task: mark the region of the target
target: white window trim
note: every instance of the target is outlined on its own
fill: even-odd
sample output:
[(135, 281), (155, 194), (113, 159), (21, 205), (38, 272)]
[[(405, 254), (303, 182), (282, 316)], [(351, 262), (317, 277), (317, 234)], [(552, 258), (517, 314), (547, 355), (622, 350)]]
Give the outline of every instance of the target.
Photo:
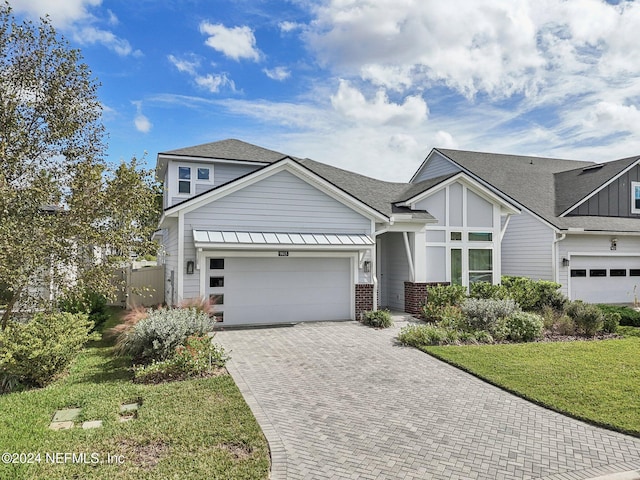
[(632, 180), (631, 185), (631, 213), (634, 214), (640, 214), (640, 209), (639, 209), (635, 207), (635, 203), (636, 197), (635, 199), (636, 188), (640, 188), (640, 182), (633, 182)]
[[(204, 184), (212, 186), (214, 183), (214, 169), (213, 165), (182, 164), (177, 164), (176, 177), (177, 175), (176, 186), (176, 197), (190, 198), (196, 195), (196, 186)], [(180, 181), (190, 181), (190, 193), (182, 193), (179, 191)], [(209, 180), (202, 180), (198, 179), (198, 169), (203, 169), (205, 168), (209, 170)], [(180, 168), (190, 168), (190, 180), (180, 179)]]

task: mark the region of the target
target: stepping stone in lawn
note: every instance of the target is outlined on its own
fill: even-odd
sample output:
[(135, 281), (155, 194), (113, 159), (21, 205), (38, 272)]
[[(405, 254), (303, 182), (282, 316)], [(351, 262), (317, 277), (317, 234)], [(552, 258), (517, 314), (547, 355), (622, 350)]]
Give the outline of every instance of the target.
[(83, 422), (82, 427), (83, 429), (87, 429), (100, 428), (102, 425), (102, 420), (95, 420), (93, 421), (87, 421)]
[(57, 422), (51, 422), (49, 428), (56, 431), (61, 430), (70, 429), (74, 427), (74, 425), (73, 421), (59, 421)]
[(136, 402), (134, 403), (122, 404), (120, 407), (120, 422), (123, 423), (137, 418), (137, 412), (140, 406), (140, 402)]
[(80, 408), (71, 408), (65, 409), (57, 410), (54, 415), (52, 422), (62, 422), (75, 421), (79, 417), (81, 410)]

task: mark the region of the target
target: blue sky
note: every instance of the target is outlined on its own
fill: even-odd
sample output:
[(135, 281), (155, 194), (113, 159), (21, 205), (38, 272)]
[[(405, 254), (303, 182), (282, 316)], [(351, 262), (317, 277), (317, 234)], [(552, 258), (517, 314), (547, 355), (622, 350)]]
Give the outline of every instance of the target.
[(640, 47), (636, 46), (640, 23), (640, 6), (635, 1), (569, 0), (369, 0), (267, 1), (183, 0), (9, 0), (17, 16), (33, 18), (49, 14), (55, 27), (78, 49), (102, 85), (99, 91), (109, 143), (108, 160), (114, 162), (147, 152), (149, 167), (154, 167), (157, 152), (229, 138), (236, 138), (299, 157), (306, 157), (379, 178), (405, 182), (433, 147), (604, 161), (640, 154)]

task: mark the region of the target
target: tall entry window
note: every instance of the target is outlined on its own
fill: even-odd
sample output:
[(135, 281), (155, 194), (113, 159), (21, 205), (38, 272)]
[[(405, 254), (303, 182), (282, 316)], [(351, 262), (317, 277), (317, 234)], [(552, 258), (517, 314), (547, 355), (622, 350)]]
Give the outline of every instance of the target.
[(451, 249), (451, 283), (455, 285), (462, 285), (462, 269), (463, 271), (462, 262), (462, 249)]
[(631, 182), (632, 188), (632, 196), (631, 213), (636, 214), (640, 214), (640, 182)]
[(476, 282), (492, 282), (493, 277), (492, 258), (492, 250), (488, 249), (469, 249), (469, 283), (470, 285)]

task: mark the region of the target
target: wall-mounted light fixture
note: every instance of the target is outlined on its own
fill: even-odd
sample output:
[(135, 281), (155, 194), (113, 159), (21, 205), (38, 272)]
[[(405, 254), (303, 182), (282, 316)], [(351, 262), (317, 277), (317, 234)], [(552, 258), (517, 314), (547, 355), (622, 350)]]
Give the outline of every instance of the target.
[(192, 260), (190, 260), (186, 262), (186, 273), (190, 275), (194, 273), (195, 262)]
[(364, 261), (363, 266), (363, 270), (365, 273), (369, 273), (371, 270), (371, 261), (367, 260), (368, 261)]
[(614, 251), (617, 250), (617, 238), (612, 238), (610, 242), (610, 250)]
[(562, 266), (564, 267), (568, 267), (570, 263), (569, 259), (565, 258), (563, 258), (562, 261)]

